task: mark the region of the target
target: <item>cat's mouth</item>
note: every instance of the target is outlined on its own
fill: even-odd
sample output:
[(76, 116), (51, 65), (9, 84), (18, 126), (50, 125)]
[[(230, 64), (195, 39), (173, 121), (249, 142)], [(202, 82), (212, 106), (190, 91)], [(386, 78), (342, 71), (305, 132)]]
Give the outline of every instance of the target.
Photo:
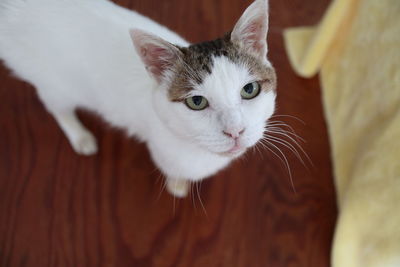
[(234, 146), (228, 150), (219, 154), (222, 154), (220, 155), (232, 157), (238, 156), (244, 152), (245, 152), (246, 149), (247, 148), (238, 142), (235, 142)]
[(246, 149), (241, 145), (237, 143), (235, 143), (235, 144), (231, 149), (226, 152), (229, 154), (235, 154), (244, 150)]

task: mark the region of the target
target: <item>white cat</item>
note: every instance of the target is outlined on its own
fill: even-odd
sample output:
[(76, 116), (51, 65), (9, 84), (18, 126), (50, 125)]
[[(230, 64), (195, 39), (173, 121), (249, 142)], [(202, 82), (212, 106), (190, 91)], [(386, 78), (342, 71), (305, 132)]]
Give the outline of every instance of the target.
[(0, 5), (0, 57), (17, 76), (34, 85), (41, 100), (57, 121), (77, 153), (89, 156), (97, 152), (96, 138), (80, 123), (75, 113), (76, 108), (82, 108), (98, 113), (112, 125), (126, 130), (147, 144), (153, 160), (166, 178), (168, 191), (181, 198), (187, 194), (189, 182), (199, 180), (212, 175), (226, 166), (235, 158), (244, 153), (246, 149), (256, 144), (263, 135), (267, 121), (274, 112), (276, 79), (275, 72), (267, 58), (268, 0), (257, 0), (248, 7), (231, 32), (217, 40), (191, 45), (175, 33), (138, 13), (124, 9), (106, 0), (1, 0)]

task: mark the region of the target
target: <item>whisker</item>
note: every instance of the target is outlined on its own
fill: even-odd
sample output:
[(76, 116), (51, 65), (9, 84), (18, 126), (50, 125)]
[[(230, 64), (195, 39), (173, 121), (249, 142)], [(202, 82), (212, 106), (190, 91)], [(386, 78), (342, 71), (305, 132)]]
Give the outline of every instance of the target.
[(258, 143), (254, 146), (253, 147), (253, 151), (257, 151), (260, 155), (261, 158), (264, 159), (263, 154), (259, 147), (260, 143)]
[(194, 183), (191, 182), (190, 185), (190, 193), (192, 201), (192, 205), (194, 206), (195, 210), (196, 211), (197, 211), (197, 207), (195, 202), (194, 189), (193, 191)]
[(266, 140), (260, 140), (259, 144), (261, 144), (263, 148), (267, 149), (268, 150), (276, 156), (285, 166), (286, 167), (287, 167), (284, 160), (274, 151), (269, 147), (268, 146), (269, 142)]
[[(307, 159), (309, 163), (313, 166), (315, 166), (314, 165), (311, 159), (304, 149), (303, 148), (294, 138), (287, 134), (287, 132), (283, 131), (282, 130), (282, 129), (273, 130), (269, 129), (269, 132), (275, 134), (282, 135), (286, 137), (291, 141), (293, 142), (295, 146), (299, 148), (302, 153)], [(289, 141), (283, 139), (276, 136), (268, 135), (268, 137), (273, 137), (278, 139), (284, 142), (293, 148), (298, 153), (296, 148), (292, 145), (291, 145)], [(304, 166), (306, 166), (303, 161), (304, 160), (300, 159), (302, 162)], [(268, 130), (267, 128), (267, 133), (265, 134), (268, 134)], [(301, 138), (300, 138), (301, 140), (303, 139)]]
[(201, 197), (200, 198), (199, 184), (200, 182), (200, 188), (201, 186), (202, 181), (196, 183), (197, 195), (200, 202), (202, 208), (206, 216), (208, 217), (208, 215), (203, 203)]
[(294, 137), (304, 143), (306, 143), (306, 140), (301, 137), (295, 133), (290, 131), (288, 131), (278, 127), (269, 127), (265, 128), (266, 131), (270, 131), (272, 130), (286, 134)]
[(301, 162), (305, 167), (305, 164), (299, 153), (295, 147), (291, 144), (285, 140), (274, 137), (270, 135), (271, 136), (265, 136), (264, 138), (268, 139), (266, 140), (274, 141), (284, 146), (290, 150)]
[(276, 114), (278, 115), (274, 115), (270, 118), (279, 117), (286, 117), (294, 119), (300, 122), (305, 125), (307, 124), (304, 122), (304, 121), (297, 117), (292, 115), (282, 114)]
[(281, 121), (268, 121), (266, 128), (268, 128), (270, 126), (283, 126), (287, 128), (292, 132), (295, 133), (294, 128), (289, 125)]
[(161, 184), (160, 191), (157, 197), (156, 201), (160, 201), (159, 200), (162, 194), (166, 187), (166, 180), (164, 179), (164, 175), (161, 173), (160, 173), (157, 179), (157, 181), (161, 181)]
[(287, 168), (288, 174), (289, 174), (290, 182), (292, 186), (294, 193), (297, 194), (297, 192), (295, 188), (293, 180), (289, 163), (286, 157), (282, 151), (275, 145), (273, 143), (266, 141), (268, 140), (262, 139), (261, 142), (265, 141), (267, 145), (271, 145), (273, 147), (281, 154)]
[[(176, 203), (176, 198), (174, 194), (173, 196), (173, 214), (175, 217)], [(175, 189), (177, 186), (178, 180), (176, 179), (174, 179), (175, 185)]]

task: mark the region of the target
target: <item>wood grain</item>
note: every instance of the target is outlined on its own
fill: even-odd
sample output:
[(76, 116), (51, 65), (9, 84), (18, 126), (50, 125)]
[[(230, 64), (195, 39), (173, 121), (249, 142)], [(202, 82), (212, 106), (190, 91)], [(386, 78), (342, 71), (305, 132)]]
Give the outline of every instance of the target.
[[(11, 77), (9, 71), (0, 66), (0, 267), (82, 266), (195, 267), (227, 266), (232, 267), (318, 267), (329, 266), (329, 256), (336, 211), (329, 145), (320, 99), (320, 92), (317, 78), (306, 80), (297, 77), (291, 70), (283, 47), (282, 31), (285, 27), (317, 23), (329, 0), (271, 0), (270, 32), (269, 37), (270, 57), (278, 72), (278, 114), (292, 115), (300, 118), (304, 123), (290, 117), (278, 117), (290, 125), (307, 142), (302, 145), (314, 163), (305, 166), (289, 151), (280, 145), (289, 160), (296, 193), (292, 188), (288, 173), (281, 161), (268, 151), (251, 152), (214, 177), (194, 187), (194, 193), (185, 200), (175, 200), (162, 189), (162, 181), (144, 145), (125, 137), (121, 131), (109, 128), (100, 118), (84, 113), (80, 114), (84, 122), (95, 134), (99, 142), (100, 152), (94, 157), (82, 157), (75, 154), (53, 119), (45, 110), (31, 86)], [(192, 42), (215, 38), (231, 28), (250, 1), (212, 0), (194, 1), (120, 0), (115, 2), (145, 14), (176, 31)]]

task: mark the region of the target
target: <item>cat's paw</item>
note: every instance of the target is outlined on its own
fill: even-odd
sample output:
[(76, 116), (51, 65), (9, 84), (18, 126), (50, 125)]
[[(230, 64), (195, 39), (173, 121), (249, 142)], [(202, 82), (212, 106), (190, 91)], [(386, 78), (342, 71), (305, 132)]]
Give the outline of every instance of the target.
[(98, 149), (96, 139), (90, 132), (86, 131), (80, 134), (76, 139), (72, 141), (72, 145), (75, 152), (81, 155), (89, 156), (97, 153)]
[(168, 192), (174, 196), (178, 198), (183, 198), (187, 196), (189, 191), (190, 182), (188, 180), (180, 179), (175, 179), (167, 178), (166, 184), (167, 183), (166, 187)]

